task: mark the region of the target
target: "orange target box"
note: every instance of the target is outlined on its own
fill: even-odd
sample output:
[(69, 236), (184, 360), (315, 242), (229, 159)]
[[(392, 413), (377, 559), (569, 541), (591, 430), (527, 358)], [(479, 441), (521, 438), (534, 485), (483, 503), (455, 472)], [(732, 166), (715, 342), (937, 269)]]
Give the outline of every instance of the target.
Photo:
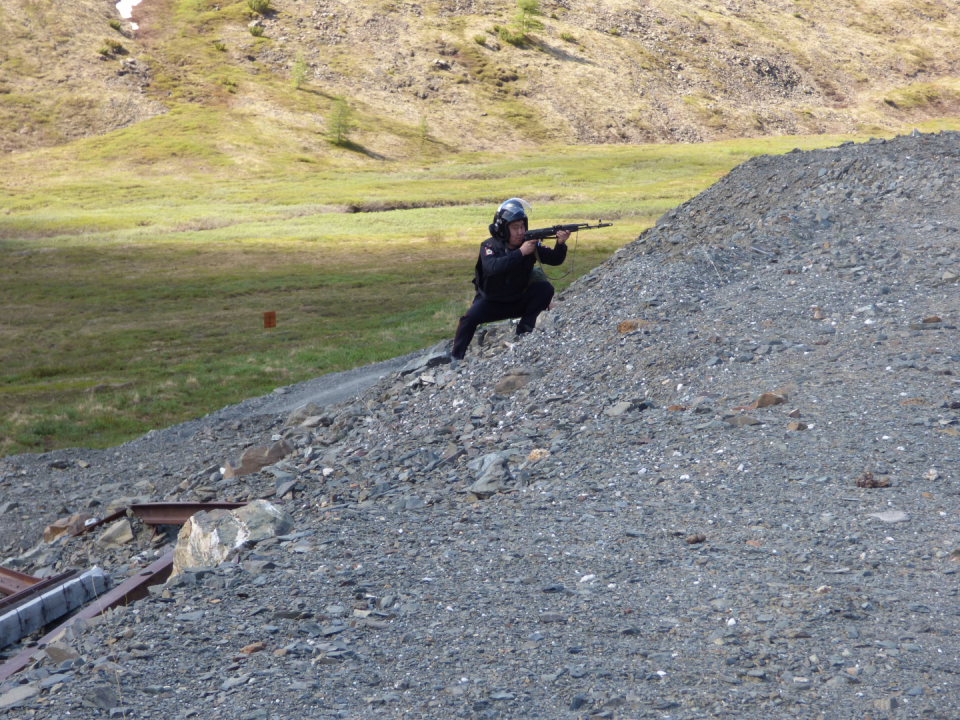
[(263, 318), (264, 328), (276, 328), (276, 312), (274, 311), (263, 312)]

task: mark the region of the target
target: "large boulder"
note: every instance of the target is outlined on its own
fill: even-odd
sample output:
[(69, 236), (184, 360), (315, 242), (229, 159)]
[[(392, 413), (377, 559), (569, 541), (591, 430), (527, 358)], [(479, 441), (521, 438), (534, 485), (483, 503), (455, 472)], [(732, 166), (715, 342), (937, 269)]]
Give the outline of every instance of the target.
[(231, 511), (221, 509), (198, 512), (185, 523), (179, 534), (174, 552), (173, 576), (181, 574), (185, 568), (212, 567), (233, 559), (240, 551), (268, 538), (286, 534), (293, 528), (293, 519), (285, 510), (265, 500), (257, 500), (241, 508)]
[(289, 513), (281, 507), (264, 500), (257, 500), (231, 512), (246, 526), (248, 537), (248, 542), (255, 543), (274, 537), (287, 534), (293, 528), (294, 522)]

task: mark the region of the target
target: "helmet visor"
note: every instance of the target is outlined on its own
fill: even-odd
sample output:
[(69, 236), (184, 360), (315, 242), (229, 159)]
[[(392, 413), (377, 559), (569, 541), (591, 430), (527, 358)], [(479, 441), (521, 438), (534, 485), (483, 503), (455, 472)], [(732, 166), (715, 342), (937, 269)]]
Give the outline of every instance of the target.
[(521, 198), (514, 197), (505, 201), (498, 207), (498, 215), (508, 224), (513, 221), (528, 218), (532, 211), (531, 205)]

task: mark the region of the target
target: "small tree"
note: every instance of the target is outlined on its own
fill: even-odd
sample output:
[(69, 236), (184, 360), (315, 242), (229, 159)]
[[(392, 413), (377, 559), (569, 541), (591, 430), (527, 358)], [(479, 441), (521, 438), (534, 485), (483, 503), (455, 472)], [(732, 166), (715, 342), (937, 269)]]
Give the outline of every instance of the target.
[(349, 135), (353, 128), (352, 121), (352, 111), (343, 96), (339, 96), (335, 98), (333, 109), (331, 113), (328, 129), (328, 134), (330, 141), (339, 146), (345, 144)]
[(307, 64), (302, 53), (299, 53), (292, 67), (291, 76), (291, 81), (294, 88), (299, 89), (305, 81), (307, 76)]
[(531, 30), (543, 29), (543, 24), (534, 18), (542, 14), (539, 8), (539, 0), (517, 0), (518, 13), (516, 19), (522, 35)]
[(421, 151), (425, 145), (430, 139), (429, 134), (429, 127), (425, 116), (421, 116), (421, 119), (418, 128), (419, 133), (421, 142)]

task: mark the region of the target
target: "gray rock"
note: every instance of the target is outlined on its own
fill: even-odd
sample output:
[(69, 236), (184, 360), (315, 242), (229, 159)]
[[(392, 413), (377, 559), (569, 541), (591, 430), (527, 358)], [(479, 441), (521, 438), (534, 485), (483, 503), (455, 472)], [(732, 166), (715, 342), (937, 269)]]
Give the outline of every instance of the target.
[(118, 697), (116, 691), (110, 687), (101, 686), (92, 689), (84, 695), (82, 705), (87, 708), (92, 708), (107, 711), (118, 706)]
[(128, 519), (124, 518), (117, 521), (109, 526), (100, 536), (97, 540), (97, 544), (104, 549), (117, 549), (128, 543), (133, 541), (134, 537), (130, 523)]

